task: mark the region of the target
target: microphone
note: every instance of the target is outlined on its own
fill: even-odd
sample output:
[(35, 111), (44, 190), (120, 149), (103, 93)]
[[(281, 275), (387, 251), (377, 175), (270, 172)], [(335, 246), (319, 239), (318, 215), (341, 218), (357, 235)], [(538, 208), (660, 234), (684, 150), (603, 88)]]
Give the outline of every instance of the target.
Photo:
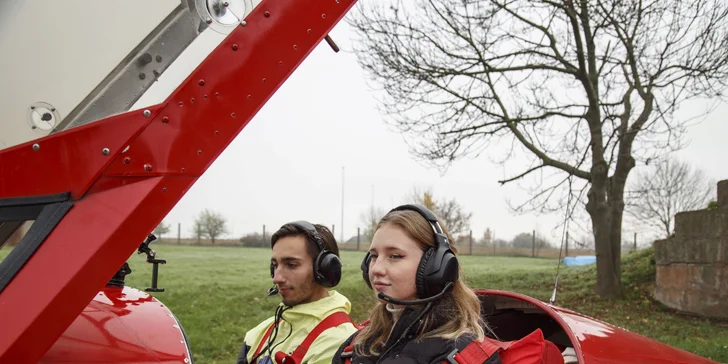
[(278, 294), (279, 290), (278, 290), (277, 286), (274, 285), (274, 286), (268, 289), (267, 294), (269, 296), (274, 296), (272, 295)]
[(378, 298), (390, 303), (398, 305), (415, 305), (433, 302), (443, 296), (454, 286), (453, 282), (448, 282), (445, 286), (441, 292), (429, 298), (422, 299), (406, 300), (400, 300), (386, 295), (382, 292), (378, 293)]

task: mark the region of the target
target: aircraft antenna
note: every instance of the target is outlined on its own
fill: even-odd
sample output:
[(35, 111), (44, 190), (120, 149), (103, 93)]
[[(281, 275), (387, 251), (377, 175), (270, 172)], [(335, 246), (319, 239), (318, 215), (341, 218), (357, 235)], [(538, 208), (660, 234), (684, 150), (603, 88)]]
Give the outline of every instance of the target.
[(564, 217), (562, 235), (556, 274), (555, 279), (554, 288), (551, 296), (548, 302), (552, 305), (555, 305), (558, 286), (559, 278), (560, 264), (561, 266), (563, 248), (565, 243), (568, 238), (568, 231), (569, 223), (571, 219), (571, 212), (573, 212), (572, 205), (573, 190), (572, 189), (572, 180), (570, 175), (568, 181), (569, 185), (569, 189), (566, 209)]

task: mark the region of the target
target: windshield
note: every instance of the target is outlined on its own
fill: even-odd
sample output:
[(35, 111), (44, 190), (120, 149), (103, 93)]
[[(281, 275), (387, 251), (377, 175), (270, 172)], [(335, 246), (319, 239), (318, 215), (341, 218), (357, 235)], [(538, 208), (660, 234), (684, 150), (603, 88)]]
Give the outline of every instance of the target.
[(11, 221), (9, 222), (0, 222), (0, 262), (2, 262), (5, 258), (27, 233), (34, 221)]
[[(0, 255), (0, 293), (6, 286), (21, 269), (73, 205), (73, 202), (69, 201), (70, 193), (62, 193), (58, 194), (0, 199)], [(22, 245), (22, 249), (13, 249), (16, 244)]]

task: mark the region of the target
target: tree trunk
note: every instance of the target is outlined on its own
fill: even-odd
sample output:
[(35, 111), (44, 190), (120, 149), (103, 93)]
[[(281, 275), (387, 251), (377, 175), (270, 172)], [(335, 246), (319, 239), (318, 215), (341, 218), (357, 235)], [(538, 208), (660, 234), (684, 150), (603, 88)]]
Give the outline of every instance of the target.
[(603, 298), (620, 298), (623, 292), (621, 281), (621, 231), (623, 207), (623, 193), (624, 185), (616, 186), (616, 191), (609, 189), (611, 182), (607, 175), (607, 164), (603, 162), (592, 168), (594, 178), (588, 196), (586, 209), (591, 218), (594, 235), (597, 261), (597, 277), (596, 292)]
[(608, 208), (607, 211), (598, 210), (590, 214), (594, 231), (595, 247), (597, 259), (597, 278), (596, 291), (602, 298), (617, 298), (622, 296), (621, 271), (620, 259), (621, 255), (621, 212), (610, 212), (613, 208)]

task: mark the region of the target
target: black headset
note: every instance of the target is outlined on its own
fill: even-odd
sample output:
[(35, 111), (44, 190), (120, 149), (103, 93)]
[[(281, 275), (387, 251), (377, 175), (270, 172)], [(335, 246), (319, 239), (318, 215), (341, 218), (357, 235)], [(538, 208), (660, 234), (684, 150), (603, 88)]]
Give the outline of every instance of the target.
[[(418, 212), (431, 226), (434, 233), (435, 243), (435, 247), (430, 247), (424, 252), (419, 264), (416, 277), (416, 286), (418, 298), (423, 299), (429, 298), (442, 293), (449, 282), (451, 287), (459, 277), (459, 264), (455, 255), (451, 248), (448, 238), (443, 232), (439, 225), (437, 218), (430, 210), (423, 206), (414, 204), (400, 205), (389, 212), (408, 210)], [(371, 257), (368, 251), (362, 262), (361, 267), (364, 280), (371, 289), (372, 287), (368, 274)]]
[[(314, 258), (313, 265), (315, 282), (327, 288), (331, 288), (335, 286), (340, 282), (342, 271), (342, 265), (339, 257), (332, 251), (326, 250), (324, 242), (314, 225), (306, 221), (295, 221), (283, 225), (292, 225), (296, 227), (307, 235), (307, 241), (312, 241), (319, 247), (319, 254)], [(270, 274), (273, 279), (275, 272), (275, 267), (271, 261), (270, 268)]]

